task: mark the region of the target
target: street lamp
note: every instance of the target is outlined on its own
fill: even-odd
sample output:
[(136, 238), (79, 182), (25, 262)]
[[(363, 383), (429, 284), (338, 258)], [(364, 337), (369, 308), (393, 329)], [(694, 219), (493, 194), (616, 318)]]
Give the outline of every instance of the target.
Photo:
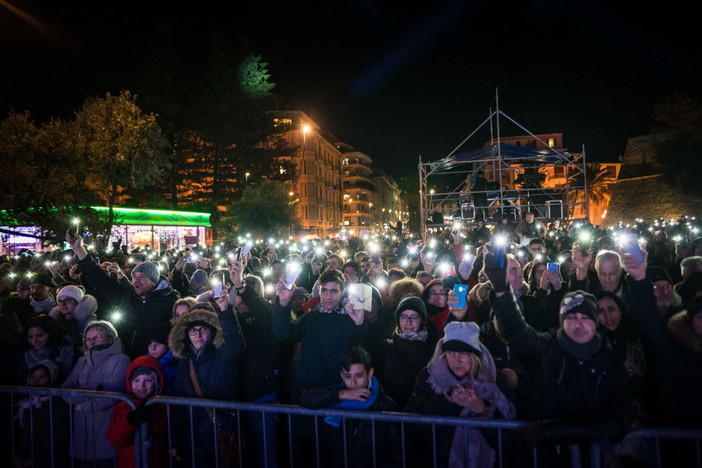
[(305, 124), (302, 127), (303, 142), (302, 153), (303, 158), (306, 150), (306, 135), (311, 129), (310, 125)]
[(245, 174), (245, 184), (247, 187), (248, 183), (248, 179), (250, 175), (249, 171), (248, 173), (247, 171)]

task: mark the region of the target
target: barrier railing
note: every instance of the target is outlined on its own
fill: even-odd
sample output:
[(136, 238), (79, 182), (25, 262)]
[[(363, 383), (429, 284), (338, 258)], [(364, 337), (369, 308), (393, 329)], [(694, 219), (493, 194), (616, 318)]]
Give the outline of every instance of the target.
[[(11, 443), (9, 450), (0, 453), (0, 457), (11, 456), (11, 463), (3, 466), (45, 466), (53, 468), (57, 466), (74, 466), (79, 462), (70, 455), (67, 460), (59, 459), (54, 452), (70, 448), (66, 455), (72, 454), (72, 449), (75, 445), (74, 416), (75, 405), (71, 399), (83, 399), (111, 400), (113, 404), (124, 401), (132, 410), (136, 407), (129, 397), (121, 393), (86, 390), (7, 386), (0, 386), (0, 395), (4, 396), (3, 409), (11, 412), (10, 417), (4, 415), (0, 416), (3, 426), (0, 432), (4, 437), (6, 431), (9, 436), (2, 439)], [(42, 429), (47, 422), (49, 455), (35, 450), (40, 441), (36, 440), (35, 424), (42, 424)], [(138, 429), (135, 438), (135, 448), (136, 466), (144, 466), (141, 457), (143, 452), (142, 441), (145, 431)], [(26, 417), (28, 441), (18, 440), (19, 423), (18, 418), (21, 409)], [(25, 465), (26, 461), (20, 461), (16, 451), (20, 442), (29, 446), (31, 465)], [(67, 433), (69, 447), (62, 447), (57, 439), (64, 440)], [(66, 415), (58, 409), (63, 404), (67, 405), (67, 420), (63, 419)], [(40, 408), (48, 409), (38, 422)], [(64, 401), (58, 402), (54, 401), (54, 397), (59, 397)], [(95, 447), (95, 439), (91, 439), (90, 443)], [(37, 463), (37, 458), (41, 458), (44, 463)], [(82, 466), (91, 466), (89, 461)], [(97, 433), (92, 437), (101, 437)], [(21, 396), (30, 397), (23, 400)]]
[[(168, 452), (172, 453), (177, 436), (186, 434), (184, 445), (179, 446), (181, 459), (178, 463), (171, 456), (165, 466), (209, 466), (202, 461), (211, 458), (210, 466), (225, 466), (217, 449), (218, 443), (217, 423), (227, 414), (232, 414), (234, 438), (230, 446), (233, 459), (226, 467), (263, 466), (267, 467), (313, 465), (321, 467), (335, 463), (342, 466), (410, 466), (445, 466), (449, 454), (440, 450), (440, 446), (446, 447), (445, 428), (462, 428), (478, 430), (494, 450), (496, 466), (545, 466), (553, 454), (542, 448), (521, 446), (515, 451), (518, 439), (513, 433), (528, 422), (499, 420), (484, 421), (454, 417), (330, 409), (313, 410), (291, 405), (246, 403), (164, 396), (147, 401), (146, 406), (165, 405), (168, 431)], [(702, 468), (702, 430), (689, 430), (638, 428), (631, 431), (625, 440), (646, 441), (643, 455), (648, 466), (662, 467), (669, 466), (694, 466)], [(15, 421), (18, 395), (75, 398), (100, 398), (126, 402), (133, 410), (136, 406), (126, 395), (94, 391), (0, 386), (0, 395), (5, 394), (13, 418), (0, 417), (1, 421)], [(561, 460), (564, 452), (570, 466), (588, 466), (595, 468), (602, 466), (618, 466), (618, 459), (613, 454), (619, 449), (604, 442), (561, 447)], [(148, 467), (151, 443), (145, 423), (135, 438), (136, 467)], [(49, 421), (52, 428), (67, 428), (73, 445), (73, 405), (69, 404), (69, 421)], [(10, 424), (13, 462), (17, 443), (14, 424)], [(49, 432), (52, 466), (55, 430)], [(214, 416), (211, 420), (203, 408), (210, 408)], [(465, 444), (470, 445), (470, 438), (464, 430)], [(428, 458), (416, 458), (421, 453), (428, 454)]]

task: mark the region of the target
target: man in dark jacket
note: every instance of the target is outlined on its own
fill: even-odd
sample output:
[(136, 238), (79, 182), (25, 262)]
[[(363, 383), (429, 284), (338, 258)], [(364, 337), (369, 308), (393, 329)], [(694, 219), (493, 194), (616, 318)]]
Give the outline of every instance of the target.
[(525, 322), (506, 278), (506, 271), (491, 253), (486, 259), (485, 271), (494, 287), (491, 304), (502, 334), (526, 370), (518, 389), (520, 418), (538, 421), (526, 426), (521, 432), (525, 440), (532, 444), (552, 445), (593, 442), (604, 439), (617, 440), (624, 436), (631, 426), (629, 377), (617, 354), (605, 345), (602, 338), (596, 331), (598, 321), (597, 303), (593, 296), (582, 291), (569, 292), (561, 303), (559, 314), (561, 326), (555, 334), (538, 333)]
[(339, 270), (328, 270), (319, 277), (320, 299), (315, 309), (308, 312), (297, 320), (291, 320), (290, 303), (294, 288), (289, 290), (280, 282), (277, 289), (277, 295), (272, 308), (272, 323), (274, 336), (281, 340), (292, 342), (301, 342), (300, 353), (294, 378), (292, 395), (293, 403), (297, 402), (301, 391), (307, 388), (334, 384), (338, 376), (338, 362), (345, 352), (353, 346), (361, 344), (365, 338), (367, 327), (364, 323), (364, 312), (345, 307), (343, 299), (345, 295), (345, 279)]
[(150, 329), (156, 325), (170, 321), (173, 305), (179, 298), (178, 293), (172, 289), (167, 279), (160, 275), (157, 264), (152, 262), (141, 263), (132, 270), (131, 287), (111, 277), (92, 261), (83, 245), (82, 240), (79, 236), (67, 233), (66, 239), (77, 257), (83, 281), (98, 291), (115, 306), (121, 315), (112, 319), (123, 340), (125, 352), (132, 359), (147, 353), (148, 349)]

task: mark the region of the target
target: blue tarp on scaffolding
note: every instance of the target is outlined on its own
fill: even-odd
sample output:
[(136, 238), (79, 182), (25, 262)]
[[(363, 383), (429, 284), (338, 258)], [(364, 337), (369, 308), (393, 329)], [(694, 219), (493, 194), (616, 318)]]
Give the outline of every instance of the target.
[(461, 153), (450, 156), (438, 161), (439, 165), (435, 173), (438, 172), (450, 171), (463, 164), (475, 162), (479, 162), (483, 160), (494, 160), (499, 156), (506, 162), (537, 162), (541, 163), (552, 164), (564, 161), (564, 155), (558, 153), (551, 149), (539, 149), (503, 144), (496, 144)]

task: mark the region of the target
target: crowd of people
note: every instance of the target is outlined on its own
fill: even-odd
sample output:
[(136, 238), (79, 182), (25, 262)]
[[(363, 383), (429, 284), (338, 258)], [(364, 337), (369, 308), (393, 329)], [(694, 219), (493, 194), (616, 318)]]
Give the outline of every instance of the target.
[[(65, 248), (0, 257), (0, 384), (125, 392), (137, 407), (91, 397), (29, 396), (14, 407), (17, 429), (15, 466), (62, 466), (134, 466), (134, 433), (143, 422), (148, 424), (150, 466), (217, 466), (228, 466), (233, 448), (225, 444), (236, 429), (244, 442), (242, 456), (251, 466), (277, 466), (283, 451), (278, 449), (279, 432), (292, 432), (301, 462), (333, 466), (373, 466), (373, 457), (383, 466), (402, 466), (403, 454), (413, 467), (437, 461), (440, 466), (492, 467), (498, 457), (518, 467), (521, 456), (536, 446), (545, 466), (568, 466), (570, 445), (601, 443), (609, 455), (628, 466), (648, 466), (653, 445), (630, 434), (637, 427), (700, 428), (702, 410), (695, 402), (702, 380), (702, 242), (693, 217), (600, 229), (587, 223), (542, 222), (528, 212), (518, 225), (503, 219), (491, 227), (482, 222), (429, 233), (426, 240), (407, 232), (311, 242), (245, 242), (165, 252), (87, 249), (81, 236), (68, 232)], [(412, 427), (402, 436), (398, 425), (327, 417), (319, 429), (310, 417), (296, 416), (286, 425), (273, 413), (240, 413), (182, 406), (145, 405), (157, 395), (348, 410), (352, 412), (391, 411), (482, 420), (515, 419), (528, 420), (498, 454), (494, 431), (463, 426)], [(662, 446), (668, 456), (688, 461), (695, 454), (682, 443)], [(51, 420), (69, 420), (72, 433), (52, 429)], [(323, 442), (319, 454), (312, 448), (314, 438)]]

